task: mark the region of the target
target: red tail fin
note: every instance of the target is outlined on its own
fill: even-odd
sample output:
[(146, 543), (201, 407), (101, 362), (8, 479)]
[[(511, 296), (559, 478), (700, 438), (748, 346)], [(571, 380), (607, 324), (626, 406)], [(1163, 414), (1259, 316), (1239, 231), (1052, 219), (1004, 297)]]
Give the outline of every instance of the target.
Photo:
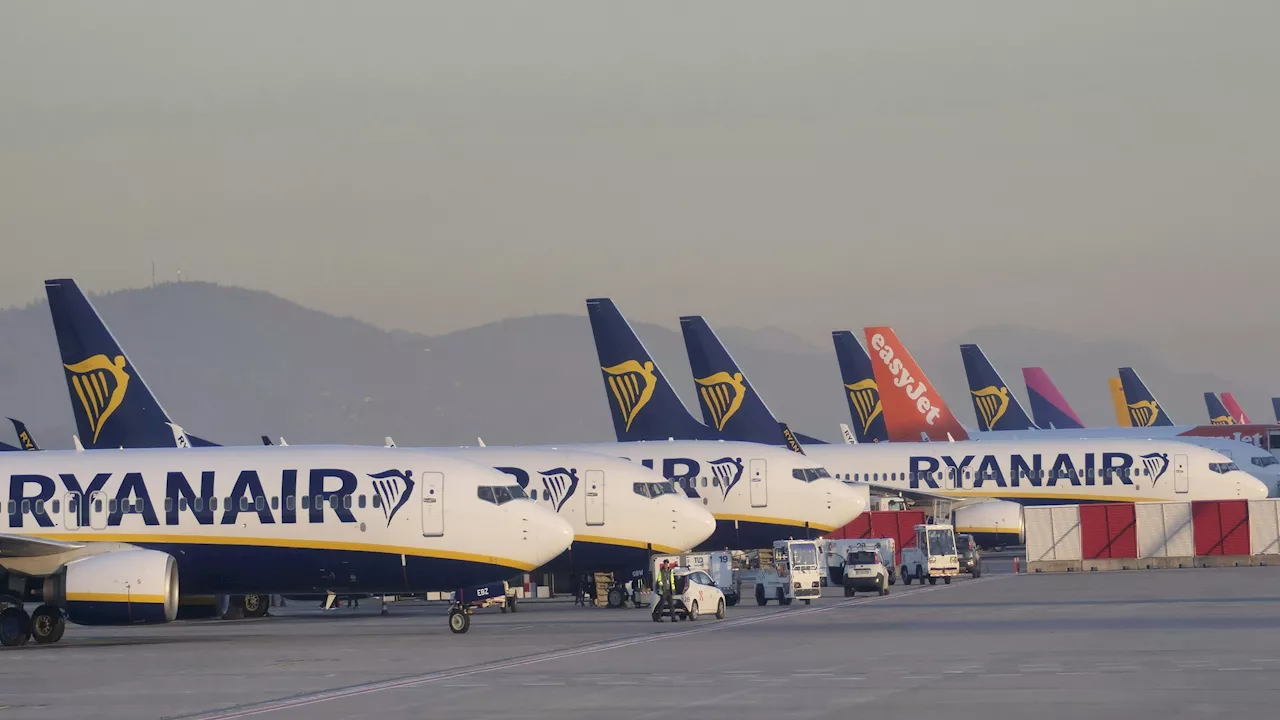
[(1231, 414), (1237, 424), (1251, 424), (1251, 421), (1231, 393), (1221, 393), (1221, 399), (1229, 413)]
[(949, 436), (955, 440), (968, 440), (967, 433), (941, 397), (929, 382), (922, 371), (890, 327), (869, 327), (864, 330), (877, 384), (880, 389), (883, 412), (890, 441), (920, 441), (923, 435), (931, 440), (946, 441)]

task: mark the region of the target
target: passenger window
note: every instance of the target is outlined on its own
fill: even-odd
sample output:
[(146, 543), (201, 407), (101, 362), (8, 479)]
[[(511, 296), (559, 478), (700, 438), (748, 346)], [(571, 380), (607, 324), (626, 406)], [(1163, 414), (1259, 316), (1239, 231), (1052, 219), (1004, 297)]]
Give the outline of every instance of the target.
[(343, 496), (342, 504), (344, 509), (350, 510), (352, 506), (352, 500), (350, 494)]
[[(119, 506), (116, 498), (111, 498), (108, 502), (108, 512), (113, 514), (117, 512)], [(25, 500), (24, 503), (25, 506)]]
[(310, 496), (301, 496), (301, 510), (310, 510)]
[(707, 478), (703, 477), (701, 481), (702, 485), (704, 488), (708, 486), (708, 482)]
[(44, 501), (37, 499), (34, 505), (34, 509), (36, 514), (44, 514)]
[(279, 509), (279, 497), (274, 495), (271, 499), (271, 509), (275, 510)]
[(25, 515), (30, 512), (30, 500), (21, 500), (21, 513)]
[[(198, 513), (204, 510), (204, 497), (197, 497), (192, 504), (193, 509)], [(215, 510), (214, 503), (214, 499), (210, 497), (210, 511)], [(185, 498), (181, 501), (184, 503), (186, 502)]]
[(266, 498), (263, 496), (258, 496), (254, 498), (254, 509), (260, 512), (266, 508)]
[(720, 481), (718, 477), (712, 479), (712, 486), (715, 487), (720, 487)]
[(99, 498), (94, 500), (93, 507), (93, 511), (99, 513), (103, 511), (103, 501)]
[(382, 499), (380, 495), (375, 495), (373, 498), (372, 504), (375, 509), (382, 508)]
[(56, 515), (60, 513), (60, 501), (56, 499), (51, 502), (51, 510), (52, 514)]
[(244, 496), (239, 496), (239, 507), (240, 511), (247, 511), (249, 507), (248, 497)]
[(288, 496), (285, 501), (285, 505), (286, 509), (291, 511), (295, 510), (296, 501), (294, 496)]
[(358, 498), (358, 507), (363, 510), (366, 506), (366, 496), (362, 494)]
[(534, 490), (530, 491), (530, 497), (535, 501), (539, 500), (538, 499), (538, 492), (535, 488)]

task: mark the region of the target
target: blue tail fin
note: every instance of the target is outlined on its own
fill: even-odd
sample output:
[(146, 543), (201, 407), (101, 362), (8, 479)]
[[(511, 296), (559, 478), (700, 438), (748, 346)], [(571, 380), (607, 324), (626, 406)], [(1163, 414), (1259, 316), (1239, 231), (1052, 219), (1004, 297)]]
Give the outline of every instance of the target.
[(1133, 427), (1172, 426), (1174, 423), (1133, 369), (1128, 367), (1118, 369), (1126, 404)]
[(701, 316), (682, 317), (680, 322), (704, 420), (708, 426), (719, 431), (724, 439), (785, 446), (790, 444), (780, 431), (780, 424), (751, 386), (749, 381)]
[[(174, 433), (169, 425), (171, 420), (90, 302), (72, 279), (46, 280), (46, 291), (80, 439), (85, 448), (120, 448), (175, 447)], [(211, 446), (211, 442), (189, 435), (192, 446)]]
[(1280, 423), (1280, 398), (1272, 398), (1273, 410), (1277, 423)]
[(879, 391), (870, 357), (851, 331), (833, 331), (832, 336), (852, 421), (852, 428), (858, 443), (887, 442), (888, 436)]
[(978, 346), (974, 344), (963, 344), (960, 349), (972, 399), (980, 430), (1032, 430), (1037, 428), (1012, 392)]
[(1212, 392), (1204, 392), (1204, 398), (1211, 425), (1228, 425), (1237, 424), (1217, 394)]
[(665, 440), (672, 438), (680, 440), (697, 440), (714, 439), (716, 434), (701, 424), (690, 414), (628, 323), (609, 298), (587, 299), (587, 308), (599, 361), (618, 441)]
[(21, 449), (31, 451), (38, 451), (42, 448), (40, 448), (23, 422), (13, 418), (8, 418), (13, 425), (19, 440)]

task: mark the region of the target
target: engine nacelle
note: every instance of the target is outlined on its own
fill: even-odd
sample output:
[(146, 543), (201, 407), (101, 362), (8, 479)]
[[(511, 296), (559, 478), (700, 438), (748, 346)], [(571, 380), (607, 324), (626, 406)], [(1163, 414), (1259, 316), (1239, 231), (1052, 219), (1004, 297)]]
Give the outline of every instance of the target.
[(952, 521), (957, 533), (972, 534), (979, 547), (986, 548), (1011, 546), (1023, 544), (1025, 539), (1022, 506), (1015, 502), (999, 500), (991, 500), (964, 506), (952, 511)]
[(154, 624), (169, 622), (176, 618), (179, 601), (177, 562), (171, 555), (154, 550), (136, 549), (113, 551), (81, 558), (67, 563), (60, 572), (46, 579), (44, 586), (44, 602), (64, 607), (69, 621), (83, 625)]

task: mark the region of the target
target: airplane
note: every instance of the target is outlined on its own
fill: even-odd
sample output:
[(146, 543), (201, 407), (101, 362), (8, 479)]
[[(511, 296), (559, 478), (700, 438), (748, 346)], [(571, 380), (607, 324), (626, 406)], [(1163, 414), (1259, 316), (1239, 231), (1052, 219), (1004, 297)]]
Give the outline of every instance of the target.
[(1082, 429), (1084, 425), (1043, 368), (1037, 367), (1022, 368), (1024, 380), (1030, 401), (1033, 418), (1037, 427), (1055, 429)]
[(24, 423), (18, 419), (8, 418), (14, 427), (20, 443), (20, 449), (30, 451), (38, 451), (41, 449), (36, 442)]
[(1228, 410), (1216, 394), (1212, 392), (1204, 392), (1204, 398), (1211, 425), (1232, 425), (1237, 424), (1236, 420)]
[(1169, 427), (1174, 425), (1171, 418), (1132, 367), (1123, 367), (1118, 370), (1131, 425), (1135, 427)]
[(834, 345), (852, 421), (852, 430), (857, 443), (887, 442), (889, 438), (885, 423), (879, 390), (870, 358), (851, 331), (833, 331), (832, 336)]
[(699, 423), (689, 412), (617, 307), (607, 298), (587, 299), (587, 308), (607, 398), (618, 443), (576, 445), (575, 447), (613, 453), (656, 469), (690, 497), (706, 506), (716, 518), (716, 531), (699, 549), (749, 549), (769, 546), (777, 539), (816, 537), (848, 524), (870, 506), (866, 488), (854, 489), (832, 479), (826, 469), (812, 459), (773, 445), (718, 440), (718, 431)]
[[(561, 554), (573, 541), (572, 527), (543, 504), (533, 502), (507, 475), (449, 454), (425, 450), (317, 446), (290, 448), (165, 448), (103, 452), (52, 451), (8, 454), (0, 465), (0, 491), (8, 521), (0, 540), (0, 644), (53, 643), (61, 639), (67, 621), (83, 625), (160, 623), (175, 620), (182, 596), (228, 593), (308, 593), (333, 584), (375, 593), (450, 591), (530, 570)], [(465, 633), (470, 620), (457, 605), (450, 611), (450, 629)], [(32, 616), (22, 606), (29, 601), (42, 603)]]
[[(1175, 439), (1217, 451), (1238, 462), (1249, 473), (1264, 483), (1273, 497), (1280, 494), (1280, 460), (1265, 450), (1254, 445), (1228, 437), (1179, 435), (1171, 432), (1177, 426), (1149, 427), (1040, 429), (1027, 418), (1017, 397), (1011, 392), (1001, 376), (977, 345), (962, 346), (970, 393), (974, 398), (980, 428), (990, 435), (1009, 439), (1055, 437), (1062, 438), (1095, 438), (1108, 437), (1131, 438), (1162, 438)], [(1150, 398), (1133, 413), (1135, 418), (1164, 417), (1164, 411), (1149, 393), (1145, 397)], [(1000, 403), (985, 405), (980, 409), (976, 398), (980, 397), (1000, 397)], [(1046, 373), (1043, 379), (1051, 384)], [(1214, 396), (1206, 393), (1206, 400)], [(994, 425), (1000, 429), (989, 430)]]
[(1234, 397), (1232, 393), (1228, 392), (1222, 394), (1221, 399), (1226, 408), (1234, 420), (1236, 424), (1252, 424), (1252, 422)]
[[(891, 442), (853, 445), (824, 444), (804, 447), (804, 452), (847, 482), (867, 484), (875, 490), (897, 492), (921, 500), (970, 501), (956, 506), (952, 514), (954, 524), (989, 545), (1010, 545), (1009, 535), (1021, 534), (1021, 506), (1028, 504), (1204, 498), (1265, 497), (1267, 489), (1220, 454), (1176, 441), (1045, 439), (1010, 442), (966, 442), (967, 435), (893, 331), (885, 326), (865, 329), (867, 344), (879, 362), (873, 362)], [(745, 436), (747, 424), (755, 424), (760, 435), (767, 424), (775, 421), (746, 376), (701, 317), (680, 319), (692, 370), (701, 387), (707, 388), (709, 378), (733, 378), (732, 387), (700, 393), (704, 413), (729, 440)], [(949, 433), (948, 442), (906, 443), (891, 440), (940, 433)], [(1170, 467), (1177, 481), (1158, 484)], [(736, 413), (724, 413), (725, 407), (737, 407)]]
[[(568, 447), (456, 447), (431, 450), (474, 462), (483, 463), (509, 475), (531, 497), (568, 520), (576, 533), (573, 544), (560, 556), (537, 568), (542, 571), (613, 572), (616, 583), (610, 599), (618, 602), (623, 582), (648, 567), (651, 553), (682, 553), (708, 540), (716, 526), (715, 518), (700, 504), (676, 492), (674, 485), (652, 470), (615, 456)], [(88, 447), (144, 447), (168, 435), (172, 447), (193, 436), (173, 423), (91, 303), (72, 280), (48, 281), (46, 288), (69, 388), (106, 388), (103, 402), (79, 392), (72, 393), (72, 403), (80, 435), (91, 438)], [(74, 373), (89, 364), (114, 368), (123, 375), (120, 381), (97, 370), (82, 378)], [(110, 436), (110, 445), (102, 441), (103, 435)], [(395, 447), (389, 436), (384, 445)], [(254, 604), (265, 611), (267, 604)]]

